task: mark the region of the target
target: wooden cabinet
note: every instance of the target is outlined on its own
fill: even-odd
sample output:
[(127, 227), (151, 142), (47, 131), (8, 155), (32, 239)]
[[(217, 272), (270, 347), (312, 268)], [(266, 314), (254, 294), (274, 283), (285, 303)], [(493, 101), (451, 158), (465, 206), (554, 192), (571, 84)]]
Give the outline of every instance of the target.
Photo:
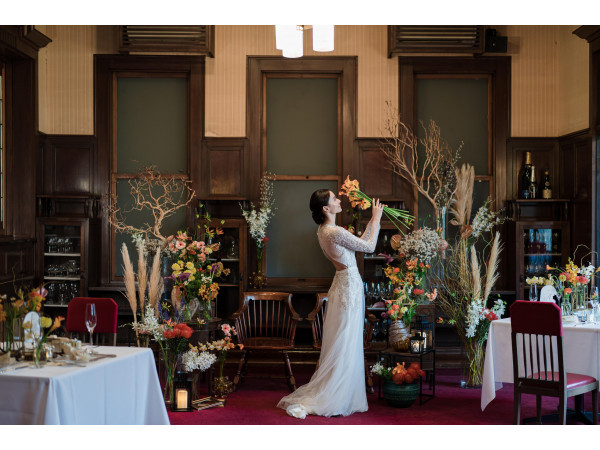
[(570, 200), (556, 199), (545, 200), (540, 199), (536, 200), (516, 200), (508, 203), (508, 213), (514, 220), (510, 226), (509, 242), (511, 246), (508, 253), (510, 261), (514, 256), (514, 280), (517, 299), (529, 299), (529, 286), (525, 279), (532, 277), (547, 277), (548, 273), (547, 266), (556, 267), (564, 267), (568, 260), (571, 250), (570, 242), (571, 238), (569, 216)]
[(83, 218), (55, 218), (38, 218), (37, 230), (38, 240), (38, 265), (37, 270), (38, 276), (43, 282), (48, 290), (48, 296), (44, 306), (57, 309), (62, 308), (66, 309), (69, 302), (75, 297), (87, 295), (88, 279), (87, 281), (89, 219)]

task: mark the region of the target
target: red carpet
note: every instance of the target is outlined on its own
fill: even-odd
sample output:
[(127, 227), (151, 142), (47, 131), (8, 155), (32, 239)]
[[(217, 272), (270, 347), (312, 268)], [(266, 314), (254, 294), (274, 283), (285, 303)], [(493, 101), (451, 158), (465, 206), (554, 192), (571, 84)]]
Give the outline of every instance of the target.
[[(369, 411), (345, 417), (326, 418), (317, 416), (308, 416), (303, 420), (296, 419), (287, 415), (284, 410), (275, 407), (278, 401), (289, 392), (284, 379), (247, 378), (238, 391), (231, 394), (225, 407), (185, 413), (169, 413), (171, 425), (407, 425), (411, 424), (426, 425), (512, 425), (513, 407), (513, 393), (512, 384), (506, 384), (497, 393), (496, 397), (482, 413), (480, 406), (481, 391), (477, 389), (463, 389), (459, 387), (460, 371), (453, 369), (440, 369), (438, 373), (436, 385), (436, 397), (421, 406), (418, 402), (408, 408), (393, 408), (388, 406), (385, 400), (377, 397), (377, 380), (375, 376), (375, 395), (368, 395)], [(314, 366), (294, 366), (298, 386), (306, 383), (310, 378)], [(522, 417), (535, 417), (535, 396), (523, 395)], [(544, 398), (542, 406), (544, 414), (550, 414), (556, 411), (558, 401), (550, 398)], [(585, 394), (585, 410), (591, 410), (591, 394)], [(569, 399), (568, 407), (573, 408), (573, 399)]]

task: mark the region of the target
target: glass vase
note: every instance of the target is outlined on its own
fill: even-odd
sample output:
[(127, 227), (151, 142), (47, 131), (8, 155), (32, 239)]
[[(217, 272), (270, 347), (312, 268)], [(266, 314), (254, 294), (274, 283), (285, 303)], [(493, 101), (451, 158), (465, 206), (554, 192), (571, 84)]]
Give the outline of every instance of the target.
[(177, 372), (177, 368), (179, 361), (179, 355), (172, 352), (166, 349), (163, 354), (163, 360), (165, 372), (165, 383), (163, 391), (165, 403), (169, 405), (173, 404), (174, 400), (174, 385), (175, 377)]
[(389, 341), (395, 350), (399, 352), (408, 352), (409, 350), (410, 339), (411, 335), (405, 323), (401, 320), (392, 320), (389, 329)]
[(260, 244), (257, 244), (257, 271), (253, 273), (250, 277), (249, 281), (251, 286), (256, 289), (260, 289), (266, 285), (267, 279), (266, 275), (262, 271), (262, 260), (264, 244), (262, 241)]
[(465, 354), (465, 359), (463, 362), (463, 369), (461, 387), (466, 388), (480, 388), (483, 380), (483, 371), (485, 359), (485, 354), (484, 349), (485, 341), (481, 342), (474, 339), (468, 339), (464, 342)]

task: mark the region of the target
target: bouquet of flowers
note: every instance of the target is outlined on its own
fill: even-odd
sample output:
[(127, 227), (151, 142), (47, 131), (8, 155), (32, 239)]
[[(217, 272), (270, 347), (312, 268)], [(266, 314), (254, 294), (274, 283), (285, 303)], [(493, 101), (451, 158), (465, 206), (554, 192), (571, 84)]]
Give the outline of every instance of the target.
[(243, 349), (243, 344), (235, 344), (232, 340), (232, 334), (234, 337), (237, 333), (234, 327), (227, 324), (221, 325), (221, 330), (224, 334), (224, 338), (222, 339), (203, 344), (200, 344), (196, 347), (191, 347), (191, 351), (198, 352), (214, 352), (219, 362), (219, 376), (215, 379), (213, 389), (214, 392), (217, 397), (224, 397), (230, 392), (232, 383), (223, 375), (224, 365), (227, 356), (227, 352), (237, 347), (241, 350)]
[(425, 373), (421, 368), (419, 362), (412, 362), (407, 370), (404, 361), (402, 364), (398, 363), (395, 368), (385, 367), (378, 361), (371, 369), (371, 373), (375, 374), (386, 380), (390, 380), (397, 384), (404, 384), (402, 383), (410, 384), (415, 382), (420, 377), (425, 375)]
[(274, 214), (274, 195), (273, 182), (276, 178), (275, 175), (265, 173), (261, 179), (260, 186), (260, 202), (257, 208), (253, 203), (250, 210), (244, 210), (240, 203), (242, 214), (248, 224), (251, 237), (255, 240), (257, 246), (262, 248), (263, 240), (266, 235), (266, 229), (270, 221)]
[[(179, 231), (175, 238), (170, 238), (165, 252), (175, 260), (171, 266), (172, 273), (167, 279), (174, 280), (175, 287), (172, 296), (173, 303), (171, 308), (162, 309), (172, 309), (170, 317), (164, 316), (166, 320), (172, 319), (178, 322), (191, 320), (197, 308), (191, 306), (196, 298), (204, 307), (204, 319), (210, 319), (211, 302), (215, 300), (219, 291), (219, 286), (215, 279), (230, 273), (230, 269), (225, 269), (221, 262), (211, 262), (208, 257), (220, 247), (218, 243), (208, 245), (203, 241), (193, 240), (187, 233)], [(217, 236), (224, 232), (218, 228), (214, 232)]]
[[(338, 195), (343, 196), (347, 196), (353, 209), (357, 207), (364, 211), (372, 206), (372, 199), (370, 198), (360, 190), (359, 183), (357, 180), (350, 180), (349, 176), (347, 176)], [(402, 234), (403, 232), (399, 226), (402, 226), (408, 229), (412, 223), (414, 219), (407, 211), (388, 207), (387, 206), (382, 209), (384, 214)]]
[(468, 309), (468, 313), (466, 321), (467, 327), (466, 334), (467, 338), (473, 338), (481, 342), (485, 341), (488, 335), (490, 324), (493, 321), (501, 318), (505, 311), (505, 302), (500, 299), (496, 300), (492, 308), (491, 309), (487, 309), (479, 297), (475, 299), (473, 299)]
[(433, 260), (440, 252), (445, 250), (448, 246), (447, 242), (439, 236), (437, 232), (427, 227), (422, 227), (404, 236), (396, 235), (392, 237), (391, 242), (392, 248), (397, 251), (400, 257), (415, 258), (425, 265), (429, 266)]
[[(434, 300), (437, 296), (437, 288), (430, 292), (426, 292), (423, 288), (426, 273), (430, 266), (421, 262), (416, 258), (409, 259), (404, 257), (400, 257), (396, 259), (388, 256), (388, 263), (384, 269), (384, 273), (393, 287), (393, 299), (385, 300), (386, 305), (389, 309), (385, 315), (393, 320), (402, 320), (405, 324), (409, 325), (416, 310), (417, 305)], [(400, 261), (398, 266), (392, 265), (395, 260)]]
[(40, 363), (43, 346), (51, 332), (52, 332), (61, 326), (62, 322), (65, 318), (61, 316), (56, 317), (53, 321), (49, 316), (42, 316), (40, 320), (40, 325), (42, 329), (48, 329), (45, 333), (38, 335), (34, 333), (32, 328), (33, 324), (29, 321), (24, 323), (23, 326), (25, 330), (25, 338), (33, 340), (35, 344), (34, 347), (34, 362), (37, 367)]
[(548, 285), (553, 286), (554, 282), (550, 276), (546, 277), (537, 276), (533, 277), (527, 277), (525, 281), (528, 285), (544, 286)]
[(553, 285), (562, 299), (562, 304), (563, 314), (568, 315), (575, 309), (585, 308), (588, 295), (588, 286), (591, 280), (600, 270), (600, 265), (597, 269), (590, 263), (586, 266), (577, 266), (570, 257), (565, 268), (547, 266), (549, 284)]
[(40, 311), (48, 293), (48, 291), (43, 286), (33, 289), (15, 288), (15, 292), (16, 296), (9, 297), (6, 295), (0, 295), (0, 350), (5, 350), (10, 352), (15, 341), (14, 331), (16, 322), (21, 320), (27, 313)]

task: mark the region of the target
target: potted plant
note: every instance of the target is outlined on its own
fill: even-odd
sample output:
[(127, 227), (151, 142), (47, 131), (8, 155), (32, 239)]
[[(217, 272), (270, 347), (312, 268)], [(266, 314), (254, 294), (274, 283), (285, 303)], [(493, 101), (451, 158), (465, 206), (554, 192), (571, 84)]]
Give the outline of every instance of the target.
[(418, 362), (412, 362), (407, 370), (404, 362), (398, 364), (393, 368), (386, 368), (379, 362), (372, 367), (371, 372), (381, 377), (383, 388), (383, 396), (390, 406), (403, 408), (411, 406), (415, 401), (419, 394), (419, 386), (417, 381), (421, 376), (425, 375)]

